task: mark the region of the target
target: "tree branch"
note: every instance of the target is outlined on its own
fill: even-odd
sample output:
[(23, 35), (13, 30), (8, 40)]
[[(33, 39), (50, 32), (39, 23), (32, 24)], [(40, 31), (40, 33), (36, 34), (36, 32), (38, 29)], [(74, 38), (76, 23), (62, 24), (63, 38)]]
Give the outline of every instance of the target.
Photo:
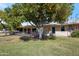
[(30, 24), (34, 27), (36, 27), (36, 25), (34, 25), (29, 21)]

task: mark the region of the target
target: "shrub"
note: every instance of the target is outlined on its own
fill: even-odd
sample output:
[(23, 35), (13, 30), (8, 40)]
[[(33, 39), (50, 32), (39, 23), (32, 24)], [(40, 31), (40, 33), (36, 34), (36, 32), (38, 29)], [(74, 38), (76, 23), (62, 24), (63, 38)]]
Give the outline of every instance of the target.
[(50, 35), (49, 38), (49, 40), (55, 40), (57, 38), (53, 35)]
[(49, 40), (55, 40), (57, 38), (54, 36), (49, 36)]
[(42, 40), (47, 40), (48, 38), (44, 33), (42, 36)]
[(79, 30), (75, 30), (77, 31), (73, 31), (71, 34), (71, 37), (78, 37), (79, 39)]
[(19, 38), (24, 41), (28, 41), (31, 40), (31, 37), (26, 36), (23, 36)]

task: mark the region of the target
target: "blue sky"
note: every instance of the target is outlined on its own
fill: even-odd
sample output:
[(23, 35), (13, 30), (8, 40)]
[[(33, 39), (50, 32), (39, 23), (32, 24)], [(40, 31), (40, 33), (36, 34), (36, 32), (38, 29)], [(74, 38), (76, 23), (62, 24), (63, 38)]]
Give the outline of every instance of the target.
[(0, 3), (0, 9), (2, 10), (7, 7), (9, 7), (13, 4), (11, 3)]
[(79, 18), (79, 3), (75, 3), (77, 4), (74, 4), (74, 9), (72, 14), (69, 18), (73, 20), (73, 19), (78, 20)]
[[(69, 20), (70, 18), (72, 22), (74, 18), (76, 21), (79, 17), (79, 3), (75, 3), (77, 4), (74, 4), (74, 9), (72, 15), (70, 15)], [(2, 10), (7, 7), (9, 7), (13, 4), (11, 3), (0, 3), (0, 9)]]

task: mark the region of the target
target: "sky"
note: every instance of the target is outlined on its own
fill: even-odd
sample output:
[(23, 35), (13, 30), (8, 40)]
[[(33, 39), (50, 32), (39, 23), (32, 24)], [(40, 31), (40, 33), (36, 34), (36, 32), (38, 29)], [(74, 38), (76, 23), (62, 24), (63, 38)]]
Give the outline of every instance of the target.
[(74, 4), (74, 10), (72, 11), (72, 15), (70, 15), (69, 19), (71, 20), (69, 21), (78, 20), (79, 20), (79, 3), (75, 3), (77, 4)]
[(9, 7), (13, 4), (11, 3), (0, 3), (0, 9), (2, 10), (7, 7)]
[[(74, 10), (72, 11), (72, 15), (69, 16), (69, 20), (70, 18), (69, 22), (70, 21), (79, 20), (78, 17), (79, 19), (79, 3), (75, 3), (74, 6)], [(7, 7), (11, 7), (13, 3), (0, 3), (0, 9), (2, 10)]]

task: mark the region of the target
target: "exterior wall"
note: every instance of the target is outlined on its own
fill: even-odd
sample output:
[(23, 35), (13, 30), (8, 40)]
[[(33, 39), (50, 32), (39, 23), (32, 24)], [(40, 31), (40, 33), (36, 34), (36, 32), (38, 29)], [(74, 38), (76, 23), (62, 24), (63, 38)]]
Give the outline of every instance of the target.
[(52, 31), (52, 27), (54, 26), (55, 27), (55, 31), (61, 31), (61, 25), (46, 25), (45, 27), (44, 25), (44, 30), (47, 32)]
[(61, 25), (55, 25), (56, 32), (57, 31), (61, 31)]
[(44, 27), (44, 31), (47, 32), (51, 31), (52, 30), (52, 26), (50, 25), (45, 25)]
[(79, 30), (79, 24), (71, 24), (67, 25), (63, 25), (65, 26), (65, 30), (67, 31), (78, 30)]
[(55, 27), (55, 31), (61, 31), (61, 25), (46, 25), (45, 27), (44, 25), (44, 30), (47, 32), (52, 31), (52, 27)]
[[(79, 24), (65, 24), (67, 25), (63, 25), (65, 29), (65, 31), (70, 31), (75, 30), (79, 30)], [(44, 31), (48, 33), (50, 31), (52, 31), (52, 27), (54, 26), (55, 27), (55, 31), (61, 31), (61, 25), (48, 25), (44, 25)], [(23, 27), (20, 28), (26, 29), (26, 33), (28, 30), (29, 29), (30, 29), (32, 33), (32, 29), (35, 27), (31, 26), (28, 26), (26, 27), (23, 28)]]
[(79, 24), (76, 24), (75, 26), (76, 30), (79, 30)]
[(77, 24), (77, 28), (79, 31), (79, 24)]

